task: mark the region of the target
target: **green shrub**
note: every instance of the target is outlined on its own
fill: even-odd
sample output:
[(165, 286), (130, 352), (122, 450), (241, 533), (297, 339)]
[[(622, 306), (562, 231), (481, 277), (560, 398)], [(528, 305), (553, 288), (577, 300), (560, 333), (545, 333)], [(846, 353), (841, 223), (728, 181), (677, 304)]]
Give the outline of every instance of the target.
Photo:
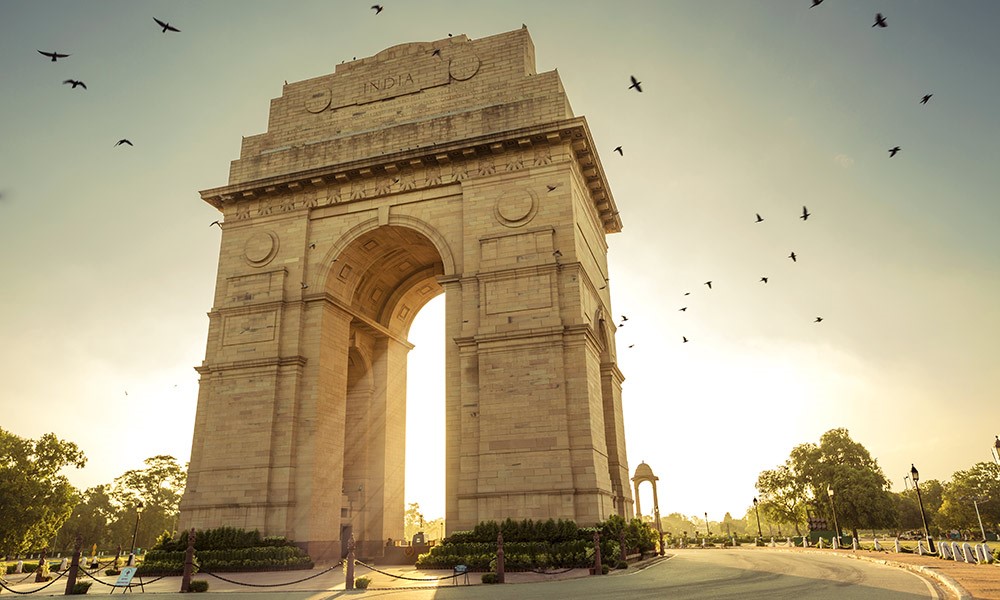
[(209, 582), (206, 580), (192, 580), (189, 584), (189, 592), (206, 592), (209, 587)]
[(605, 564), (602, 564), (602, 574), (605, 575), (609, 573), (610, 569), (609, 565)]
[(93, 582), (87, 581), (83, 581), (81, 582), (76, 582), (70, 593), (74, 595), (87, 594)]
[(121, 571), (118, 569), (112, 568), (110, 568), (105, 571), (105, 575), (108, 576), (116, 576), (120, 575)]
[(615, 567), (617, 569), (627, 569), (628, 567), (628, 562), (619, 560), (616, 564)]
[(360, 589), (367, 589), (371, 582), (371, 579), (368, 577), (359, 577), (355, 579), (355, 588)]
[(488, 572), (482, 574), (481, 580), (483, 584), (495, 584), (499, 583), (497, 573), (492, 572)]

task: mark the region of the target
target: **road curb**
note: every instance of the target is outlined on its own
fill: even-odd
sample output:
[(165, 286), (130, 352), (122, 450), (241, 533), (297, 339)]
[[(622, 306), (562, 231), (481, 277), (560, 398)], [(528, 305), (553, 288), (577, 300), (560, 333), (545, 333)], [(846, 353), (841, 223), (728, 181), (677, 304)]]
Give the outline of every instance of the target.
[(936, 580), (943, 585), (960, 600), (973, 600), (974, 598), (964, 587), (951, 577), (942, 573), (935, 568), (883, 559), (879, 559), (851, 554), (836, 554), (838, 556), (880, 564), (901, 568), (929, 577)]

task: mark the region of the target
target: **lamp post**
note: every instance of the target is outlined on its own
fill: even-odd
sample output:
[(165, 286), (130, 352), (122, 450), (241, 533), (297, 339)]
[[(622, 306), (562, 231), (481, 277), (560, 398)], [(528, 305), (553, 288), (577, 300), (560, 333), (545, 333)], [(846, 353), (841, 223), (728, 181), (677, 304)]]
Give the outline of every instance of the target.
[(134, 553), (138, 527), (140, 516), (141, 511), (143, 507), (143, 503), (139, 501), (136, 507), (136, 518), (130, 550), (129, 563), (130, 566), (135, 564), (135, 558)]
[(928, 547), (931, 552), (935, 552), (936, 550), (932, 539), (930, 535), (924, 510), (922, 503), (922, 499), (918, 485), (919, 475), (918, 471), (915, 466), (911, 462), (911, 471), (910, 473), (918, 499), (918, 503), (926, 539), (928, 543)]
[(706, 537), (710, 537), (710, 530), (707, 511), (704, 513), (706, 524)]
[(1000, 464), (1000, 434), (996, 438), (994, 446), (994, 458), (997, 463)]
[(973, 500), (974, 506), (981, 531), (982, 535), (983, 542), (987, 541), (986, 540), (986, 535), (981, 516), (980, 512), (978, 508), (978, 497), (963, 497), (964, 500)]
[(762, 539), (762, 531), (759, 516), (758, 503), (758, 499), (754, 496), (753, 501), (757, 523), (758, 531), (758, 539)]
[(833, 513), (835, 527), (836, 533), (838, 540), (841, 536), (841, 532), (835, 506), (834, 496), (835, 494), (834, 489), (830, 486), (828, 486), (827, 491), (830, 499), (831, 505), (831, 509)]

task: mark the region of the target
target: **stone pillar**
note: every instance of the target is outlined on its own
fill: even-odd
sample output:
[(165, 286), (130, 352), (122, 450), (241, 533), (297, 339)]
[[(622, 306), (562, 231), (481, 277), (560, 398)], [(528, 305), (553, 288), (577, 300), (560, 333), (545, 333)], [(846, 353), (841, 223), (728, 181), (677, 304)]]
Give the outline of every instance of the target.
[(186, 548), (180, 592), (185, 593), (190, 592), (190, 584), (193, 573), (194, 563), (194, 559), (195, 529), (193, 528), (188, 532), (187, 539), (188, 543)]
[(74, 550), (70, 566), (65, 589), (65, 595), (72, 595), (77, 580), (82, 544), (82, 536), (77, 534), (74, 545)]
[(498, 533), (497, 544), (497, 551), (496, 555), (497, 561), (497, 583), (505, 583), (505, 570), (504, 559), (503, 540), (502, 531)]
[(348, 590), (353, 590), (355, 582), (355, 541), (352, 533), (348, 543), (348, 549), (346, 570), (345, 589)]
[(594, 559), (594, 575), (603, 575), (600, 541), (600, 533), (596, 531), (593, 535), (593, 541), (595, 550)]

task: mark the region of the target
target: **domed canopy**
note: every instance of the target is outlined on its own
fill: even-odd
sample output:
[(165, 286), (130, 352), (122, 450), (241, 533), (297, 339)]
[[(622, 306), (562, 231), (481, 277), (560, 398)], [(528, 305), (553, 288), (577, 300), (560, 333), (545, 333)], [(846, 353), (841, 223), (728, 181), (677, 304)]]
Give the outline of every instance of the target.
[(650, 466), (646, 462), (641, 462), (636, 468), (634, 476), (632, 477), (632, 481), (638, 482), (645, 481), (656, 481), (659, 479), (653, 473)]

